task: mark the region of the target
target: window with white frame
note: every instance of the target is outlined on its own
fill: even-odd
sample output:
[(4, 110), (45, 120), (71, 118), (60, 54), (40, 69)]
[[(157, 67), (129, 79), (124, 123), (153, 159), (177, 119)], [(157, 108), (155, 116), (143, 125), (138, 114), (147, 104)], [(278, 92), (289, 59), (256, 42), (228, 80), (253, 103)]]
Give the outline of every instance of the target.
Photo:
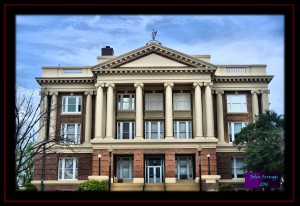
[(228, 125), (229, 138), (229, 142), (233, 142), (235, 139), (236, 134), (240, 132), (242, 128), (246, 126), (248, 124), (245, 122), (229, 122)]
[(62, 99), (62, 112), (65, 113), (79, 113), (81, 112), (82, 102), (82, 97), (80, 96), (63, 96)]
[(124, 94), (118, 94), (118, 110), (135, 110), (135, 94), (131, 94), (128, 93)]
[(227, 97), (227, 111), (230, 112), (247, 112), (247, 105), (246, 98), (246, 94), (228, 94)]
[(145, 110), (163, 110), (163, 94), (161, 93), (146, 93), (145, 96)]
[(118, 157), (117, 160), (117, 176), (118, 178), (127, 179), (132, 179), (133, 177), (133, 158), (131, 157)]
[(243, 158), (232, 158), (231, 161), (232, 174), (232, 178), (244, 178), (244, 173), (243, 169), (242, 169), (244, 165)]
[(80, 124), (61, 124), (61, 144), (80, 144)]
[(174, 121), (174, 138), (177, 139), (190, 139), (192, 137), (191, 132), (192, 130), (191, 125), (191, 121)]
[(145, 139), (163, 139), (164, 137), (164, 126), (163, 122), (159, 121), (146, 121), (145, 124)]
[(133, 139), (135, 135), (135, 122), (117, 122), (117, 139)]
[(78, 160), (75, 158), (61, 158), (59, 159), (58, 174), (58, 179), (61, 180), (77, 180), (78, 176)]
[(173, 93), (173, 110), (191, 110), (191, 94), (189, 93)]

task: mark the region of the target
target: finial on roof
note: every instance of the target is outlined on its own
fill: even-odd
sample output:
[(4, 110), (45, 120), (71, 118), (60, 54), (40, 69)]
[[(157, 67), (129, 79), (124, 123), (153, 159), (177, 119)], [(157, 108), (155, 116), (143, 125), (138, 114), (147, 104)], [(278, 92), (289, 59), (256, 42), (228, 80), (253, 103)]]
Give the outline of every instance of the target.
[(153, 29), (152, 34), (152, 40), (156, 40), (155, 39), (157, 33), (157, 30)]
[(159, 41), (155, 40), (157, 32), (157, 30), (153, 29), (152, 34), (152, 40), (151, 40), (145, 45), (152, 44), (157, 44), (161, 45), (161, 43)]

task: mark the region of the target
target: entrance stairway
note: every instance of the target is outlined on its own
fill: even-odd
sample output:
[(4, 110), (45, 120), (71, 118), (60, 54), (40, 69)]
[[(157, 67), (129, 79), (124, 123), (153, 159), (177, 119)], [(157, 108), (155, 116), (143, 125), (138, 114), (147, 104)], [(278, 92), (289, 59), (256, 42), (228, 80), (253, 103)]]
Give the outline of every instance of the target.
[(199, 184), (194, 181), (195, 180), (177, 180), (177, 183), (165, 183), (167, 184), (161, 183), (145, 183), (145, 187), (143, 183), (112, 183), (111, 187), (111, 191), (116, 191), (116, 192), (120, 191), (120, 192), (124, 191), (131, 192), (129, 191), (136, 192), (142, 192), (144, 186), (144, 192), (165, 192), (188, 191), (199, 191)]

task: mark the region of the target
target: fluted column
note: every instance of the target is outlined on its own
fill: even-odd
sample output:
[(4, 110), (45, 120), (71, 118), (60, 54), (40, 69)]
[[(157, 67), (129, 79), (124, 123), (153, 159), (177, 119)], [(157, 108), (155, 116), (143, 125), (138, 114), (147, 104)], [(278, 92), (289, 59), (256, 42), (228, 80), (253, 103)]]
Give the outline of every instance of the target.
[(214, 130), (213, 113), (213, 106), (212, 97), (212, 93), (211, 89), (212, 83), (204, 83), (205, 89), (205, 99), (206, 117), (207, 133), (207, 137), (214, 137)]
[(219, 142), (225, 142), (224, 137), (224, 122), (223, 107), (222, 94), (224, 94), (224, 91), (215, 91), (215, 92), (217, 95), (217, 124), (218, 134), (218, 138)]
[(113, 90), (115, 86), (115, 84), (113, 83), (106, 83), (107, 91), (107, 108), (106, 125), (106, 138), (109, 139), (113, 138), (113, 105)]
[(202, 118), (202, 103), (201, 90), (201, 86), (204, 84), (199, 82), (194, 82), (193, 85), (195, 89), (195, 105), (194, 103), (195, 109), (195, 138), (203, 138), (203, 133)]
[(269, 101), (268, 94), (270, 93), (269, 90), (263, 90), (262, 93), (262, 113), (265, 113), (267, 109), (268, 111), (269, 109)]
[(41, 117), (39, 121), (39, 128), (40, 130), (38, 134), (38, 142), (42, 142), (46, 137), (47, 113), (47, 104), (48, 92), (46, 92), (40, 91), (39, 94), (41, 96), (40, 105), (40, 117)]
[(165, 124), (166, 132), (165, 137), (168, 138), (173, 138), (173, 108), (172, 93), (172, 89), (174, 85), (174, 83), (169, 83), (171, 82), (164, 84), (165, 88)]
[(253, 118), (253, 122), (255, 122), (255, 116), (258, 115), (259, 115), (258, 100), (257, 93), (259, 92), (257, 91), (252, 90), (251, 92), (252, 96), (252, 108)]
[(103, 111), (103, 90), (104, 84), (97, 84), (99, 83), (95, 84), (96, 88), (97, 88), (96, 103), (95, 121), (95, 137), (96, 139), (103, 138), (103, 125), (102, 121)]
[(86, 106), (85, 123), (85, 139), (84, 143), (86, 144), (90, 143), (91, 137), (92, 120), (92, 96), (93, 92), (85, 92), (85, 95), (87, 95), (86, 100)]
[(136, 111), (136, 137), (134, 138), (138, 139), (142, 139), (143, 137), (143, 98), (142, 89), (144, 85), (143, 83), (135, 83), (134, 85), (136, 89), (136, 105), (135, 103)]
[(51, 105), (50, 122), (50, 126), (49, 131), (50, 131), (49, 133), (50, 139), (54, 139), (56, 135), (56, 123), (57, 107), (57, 98), (58, 92), (52, 92), (51, 94), (50, 92), (51, 98)]

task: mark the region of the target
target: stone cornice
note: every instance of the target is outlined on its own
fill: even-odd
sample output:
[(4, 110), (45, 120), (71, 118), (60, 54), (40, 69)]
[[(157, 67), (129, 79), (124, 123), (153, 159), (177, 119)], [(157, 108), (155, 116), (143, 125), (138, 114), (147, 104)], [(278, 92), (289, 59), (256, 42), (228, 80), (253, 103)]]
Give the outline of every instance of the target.
[(214, 77), (214, 82), (265, 82), (270, 83), (274, 76), (268, 75), (264, 75), (266, 76), (224, 76)]
[(57, 77), (51, 78), (52, 77), (48, 78), (43, 77), (45, 78), (35, 78), (37, 82), (41, 85), (44, 83), (52, 84), (67, 83), (80, 83), (87, 84), (85, 83), (91, 84), (89, 83), (94, 83), (95, 79), (90, 77), (84, 78), (86, 77), (77, 77), (61, 78), (55, 78)]
[(217, 67), (214, 65), (204, 61), (177, 51), (174, 50), (157, 44), (150, 44), (145, 46), (144, 46), (127, 53), (126, 53), (108, 61), (98, 64), (92, 67), (91, 68), (93, 72), (102, 69), (115, 68), (140, 58), (146, 55), (153, 53), (157, 54), (181, 63), (191, 67), (202, 68), (202, 69), (213, 70), (215, 71)]

